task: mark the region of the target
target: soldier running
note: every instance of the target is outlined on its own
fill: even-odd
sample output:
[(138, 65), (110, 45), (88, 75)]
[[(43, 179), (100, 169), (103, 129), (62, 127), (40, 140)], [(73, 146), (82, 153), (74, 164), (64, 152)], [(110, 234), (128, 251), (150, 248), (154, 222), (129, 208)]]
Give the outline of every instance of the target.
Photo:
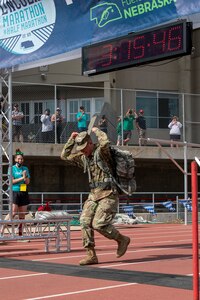
[(118, 245), (116, 257), (118, 258), (124, 255), (130, 242), (130, 238), (121, 234), (112, 224), (112, 221), (117, 211), (119, 199), (117, 188), (113, 182), (111, 176), (100, 168), (101, 161), (111, 167), (112, 165), (112, 159), (109, 147), (110, 143), (106, 134), (94, 126), (91, 131), (98, 137), (98, 144), (94, 144), (90, 136), (86, 131), (81, 133), (73, 132), (64, 147), (61, 154), (61, 159), (65, 160), (73, 165), (81, 168), (88, 173), (89, 183), (91, 190), (89, 196), (84, 205), (80, 220), (83, 242), (83, 246), (86, 250), (87, 256), (78, 263), (83, 266), (86, 265), (98, 264), (98, 259), (95, 250), (94, 229), (107, 238), (115, 240)]

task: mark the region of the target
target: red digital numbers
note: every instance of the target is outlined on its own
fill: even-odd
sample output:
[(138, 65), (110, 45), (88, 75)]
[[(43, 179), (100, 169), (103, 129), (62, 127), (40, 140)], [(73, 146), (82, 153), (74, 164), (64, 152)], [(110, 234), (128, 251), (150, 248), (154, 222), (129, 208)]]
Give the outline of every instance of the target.
[(102, 56), (102, 60), (105, 61), (105, 62), (100, 65), (103, 67), (107, 67), (111, 65), (112, 63), (113, 50), (113, 46), (112, 44), (108, 44), (104, 46), (103, 45), (103, 49), (102, 47), (104, 54)]
[(167, 52), (176, 51), (182, 48), (182, 26), (174, 26), (170, 28), (171, 29), (155, 32), (153, 35), (153, 45), (158, 46), (158, 51), (162, 51), (163, 53)]
[(145, 59), (146, 59), (167, 53), (173, 52), (177, 50), (181, 49), (182, 43), (182, 26), (174, 26), (169, 28), (146, 33), (139, 35), (134, 36), (131, 38), (124, 38), (102, 46), (101, 48), (101, 56), (100, 63), (101, 67), (107, 67), (112, 66), (118, 63), (123, 63)]
[(162, 52), (164, 52), (166, 48), (166, 31), (162, 30), (164, 31), (158, 32), (153, 34), (153, 45), (158, 46), (159, 46), (160, 50), (162, 50)]
[(133, 60), (135, 60), (143, 58), (145, 53), (145, 36), (143, 35), (136, 37), (133, 42)]
[(184, 22), (175, 23), (170, 25), (164, 26), (139, 33), (132, 33), (128, 35), (93, 45), (84, 48), (83, 55), (83, 71), (87, 74), (95, 74), (121, 69), (127, 66), (128, 67), (166, 59), (173, 57), (190, 54), (191, 53), (192, 43), (191, 39), (192, 27), (190, 23)]
[[(180, 26), (174, 26), (176, 27), (172, 27), (169, 31), (168, 38), (168, 50), (171, 51), (175, 51), (180, 49), (182, 44), (182, 36), (181, 31), (182, 33), (182, 27)], [(177, 33), (178, 31), (178, 35)]]

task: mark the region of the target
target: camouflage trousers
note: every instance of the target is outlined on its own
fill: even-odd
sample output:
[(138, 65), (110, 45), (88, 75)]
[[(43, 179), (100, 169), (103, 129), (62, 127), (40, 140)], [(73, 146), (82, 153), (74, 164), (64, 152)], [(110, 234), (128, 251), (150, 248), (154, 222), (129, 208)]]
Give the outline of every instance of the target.
[(82, 231), (83, 243), (84, 248), (91, 248), (95, 247), (94, 234), (94, 230), (98, 231), (101, 234), (107, 238), (112, 239), (116, 239), (120, 233), (116, 229), (112, 224), (112, 221), (117, 211), (118, 205), (118, 197), (115, 195), (109, 195), (109, 196), (98, 201), (94, 201), (89, 199), (85, 202), (82, 213), (80, 218), (80, 222)]

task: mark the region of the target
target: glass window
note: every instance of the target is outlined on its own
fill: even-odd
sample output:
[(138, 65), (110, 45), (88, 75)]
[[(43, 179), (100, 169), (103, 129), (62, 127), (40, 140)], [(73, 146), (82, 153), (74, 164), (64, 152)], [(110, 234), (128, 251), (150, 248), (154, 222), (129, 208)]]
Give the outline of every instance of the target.
[(83, 106), (85, 110), (85, 114), (86, 112), (88, 116), (88, 121), (90, 120), (91, 114), (91, 99), (81, 99), (80, 102), (80, 106)]
[(76, 115), (79, 110), (79, 100), (69, 100), (69, 118), (68, 118), (70, 122), (75, 122), (76, 120)]
[(43, 103), (41, 102), (34, 102), (34, 115), (33, 120), (34, 118), (34, 124), (40, 124), (40, 118), (43, 113)]
[(96, 99), (95, 100), (95, 112), (99, 114), (100, 114), (103, 107), (104, 102), (103, 99), (104, 98), (98, 98)]
[(167, 128), (168, 126), (169, 121), (173, 115), (179, 115), (179, 100), (178, 95), (174, 94), (161, 93), (149, 92), (137, 92), (136, 95), (136, 107), (137, 113), (140, 109), (144, 109), (147, 124), (147, 128)]
[(25, 124), (29, 124), (30, 122), (30, 104), (26, 102), (22, 102), (24, 103), (21, 103), (21, 111), (23, 112), (24, 116), (23, 120), (22, 118), (22, 123)]
[(55, 101), (53, 100), (47, 100), (49, 101), (45, 101), (44, 104), (43, 111), (46, 109), (50, 109), (50, 115), (54, 114), (55, 110)]

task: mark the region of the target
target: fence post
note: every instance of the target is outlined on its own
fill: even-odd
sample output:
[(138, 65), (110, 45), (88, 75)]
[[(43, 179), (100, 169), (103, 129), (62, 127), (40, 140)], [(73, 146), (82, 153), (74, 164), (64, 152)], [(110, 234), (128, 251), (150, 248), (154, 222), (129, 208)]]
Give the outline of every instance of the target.
[(179, 198), (177, 194), (176, 199), (176, 207), (177, 219), (179, 219)]
[(198, 243), (198, 181), (197, 168), (197, 164), (194, 160), (191, 163), (191, 177), (192, 197), (192, 222), (193, 242), (193, 294), (194, 300), (199, 300), (199, 264)]
[(42, 192), (41, 197), (41, 205), (44, 205), (44, 194)]
[(124, 115), (123, 106), (123, 91), (121, 88), (120, 92), (120, 96), (121, 110), (121, 133), (122, 143), (122, 147), (124, 144), (124, 135), (123, 131), (124, 133), (123, 126)]
[(54, 89), (54, 109), (55, 119), (54, 128), (54, 132), (55, 136), (54, 143), (57, 144), (57, 126), (58, 126), (56, 114), (57, 104), (57, 87), (55, 84)]
[(80, 197), (80, 211), (82, 211), (83, 207), (83, 194), (81, 192)]
[(152, 201), (153, 209), (155, 212), (155, 195), (156, 194), (152, 193)]

